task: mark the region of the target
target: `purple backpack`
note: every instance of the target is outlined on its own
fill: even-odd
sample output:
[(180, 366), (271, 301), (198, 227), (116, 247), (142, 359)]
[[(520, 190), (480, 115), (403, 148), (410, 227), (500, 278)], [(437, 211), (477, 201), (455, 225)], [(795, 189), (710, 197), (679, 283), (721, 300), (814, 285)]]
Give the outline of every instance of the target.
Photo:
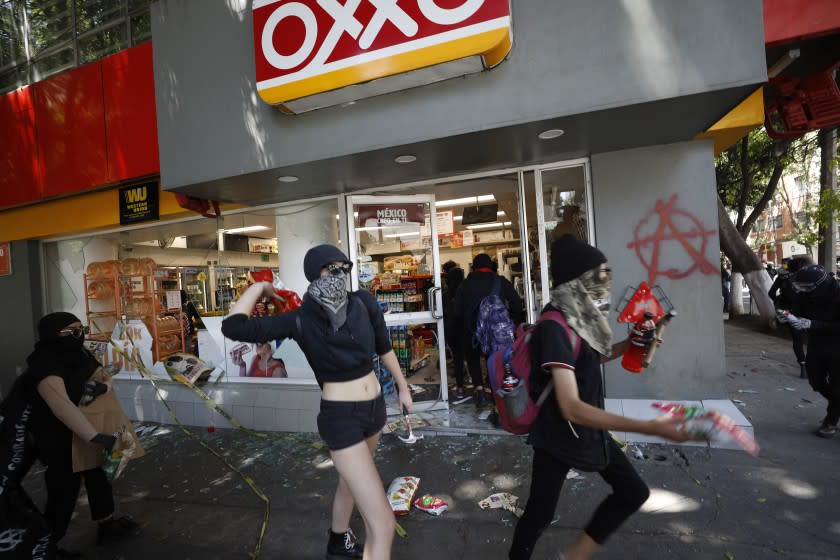
[(515, 326), (512, 321), (506, 304), (500, 296), (501, 286), (501, 278), (496, 275), (491, 293), (482, 299), (478, 308), (474, 338), (474, 346), (479, 347), (482, 353), (487, 357), (501, 348), (510, 346), (514, 340)]

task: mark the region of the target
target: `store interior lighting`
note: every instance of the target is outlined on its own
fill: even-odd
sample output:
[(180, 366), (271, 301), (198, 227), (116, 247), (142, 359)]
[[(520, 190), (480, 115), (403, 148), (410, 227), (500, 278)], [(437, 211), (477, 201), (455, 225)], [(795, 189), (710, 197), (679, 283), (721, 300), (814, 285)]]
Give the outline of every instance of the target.
[(496, 222), (483, 224), (471, 225), (465, 227), (472, 230), (477, 229), (490, 229), (506, 227), (512, 225), (512, 222), (508, 221), (504, 222)]
[(252, 226), (248, 226), (236, 228), (229, 229), (225, 229), (224, 232), (228, 234), (243, 233), (261, 231), (271, 229), (267, 226), (261, 225), (256, 225)]
[(395, 238), (414, 237), (418, 237), (420, 236), (420, 232), (408, 232), (392, 234), (387, 234), (382, 237), (386, 238)]
[(491, 195), (483, 195), (453, 199), (436, 201), (435, 203), (436, 209), (444, 207), (458, 206), (462, 206), (474, 204), (478, 204), (482, 202), (495, 202), (496, 200), (494, 195), (490, 194)]

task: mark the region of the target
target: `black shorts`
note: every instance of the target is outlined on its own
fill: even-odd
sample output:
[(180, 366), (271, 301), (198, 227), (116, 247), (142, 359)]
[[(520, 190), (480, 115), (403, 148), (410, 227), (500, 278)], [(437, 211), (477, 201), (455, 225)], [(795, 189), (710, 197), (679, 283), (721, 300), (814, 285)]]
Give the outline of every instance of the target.
[(339, 401), (321, 400), (319, 413), (317, 420), (319, 434), (330, 450), (335, 451), (352, 446), (368, 438), (381, 431), (386, 422), (386, 408), (384, 396), (381, 392), (378, 397), (372, 400), (364, 401)]

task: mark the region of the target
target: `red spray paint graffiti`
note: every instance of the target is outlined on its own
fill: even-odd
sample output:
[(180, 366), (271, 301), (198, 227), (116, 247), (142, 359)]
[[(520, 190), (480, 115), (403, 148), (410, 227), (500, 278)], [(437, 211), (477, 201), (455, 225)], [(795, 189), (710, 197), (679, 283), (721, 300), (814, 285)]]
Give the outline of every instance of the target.
[[(648, 283), (653, 286), (658, 275), (674, 279), (683, 279), (696, 271), (709, 275), (718, 273), (718, 267), (706, 258), (706, 253), (708, 238), (716, 234), (717, 230), (705, 229), (701, 221), (691, 213), (676, 207), (677, 195), (675, 194), (665, 202), (657, 200), (654, 209), (636, 225), (632, 242), (627, 245), (628, 249), (633, 249), (648, 273)], [(691, 262), (682, 268), (670, 267), (662, 262), (664, 248), (674, 248), (674, 244), (687, 254)]]

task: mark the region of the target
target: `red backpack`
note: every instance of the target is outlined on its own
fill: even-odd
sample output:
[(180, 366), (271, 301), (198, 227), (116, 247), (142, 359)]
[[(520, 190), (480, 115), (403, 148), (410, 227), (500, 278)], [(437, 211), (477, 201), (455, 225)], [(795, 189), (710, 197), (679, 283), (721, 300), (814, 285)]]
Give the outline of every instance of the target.
[[(530, 339), (537, 325), (546, 320), (554, 321), (563, 327), (573, 347), (573, 357), (577, 360), (581, 347), (581, 339), (568, 324), (563, 314), (558, 311), (546, 311), (540, 317), (536, 325), (520, 325), (517, 330), (513, 344), (498, 350), (488, 357), (487, 363), (491, 387), (500, 423), (504, 430), (519, 435), (528, 433), (539, 412), (540, 408), (553, 390), (553, 382), (551, 379), (536, 401), (532, 399), (530, 391), (532, 364), (530, 346)], [(503, 389), (503, 380), (508, 375), (513, 375), (518, 381), (515, 387), (509, 390)]]

